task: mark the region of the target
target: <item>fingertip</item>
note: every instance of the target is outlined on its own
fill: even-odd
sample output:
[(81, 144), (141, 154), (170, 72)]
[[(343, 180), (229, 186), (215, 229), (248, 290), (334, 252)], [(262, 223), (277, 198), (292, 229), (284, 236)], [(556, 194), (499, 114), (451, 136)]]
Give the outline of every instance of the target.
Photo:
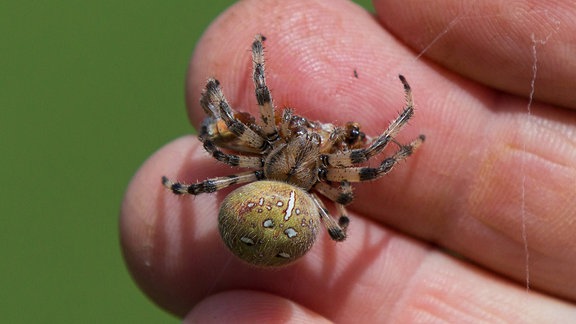
[(307, 308), (288, 299), (262, 292), (241, 290), (229, 291), (209, 296), (194, 307), (188, 314), (183, 322), (186, 323), (330, 323), (331, 321)]
[[(277, 108), (292, 107), (310, 119), (319, 119), (344, 123), (360, 116), (365, 118), (358, 120), (366, 129), (390, 118), (384, 115), (381, 120), (365, 117), (382, 111), (382, 106), (397, 106), (402, 104), (402, 92), (398, 91), (397, 72), (411, 74), (408, 69), (400, 68), (398, 62), (407, 58), (408, 54), (391, 35), (386, 34), (367, 11), (350, 1), (260, 1), (249, 0), (238, 2), (214, 21), (198, 43), (191, 61), (187, 79), (187, 100), (190, 117), (194, 125), (198, 125), (205, 115), (197, 102), (207, 78), (214, 77), (221, 81), (223, 92), (232, 107), (239, 111), (254, 113), (258, 112), (254, 92), (250, 51), (250, 45), (257, 34), (266, 35), (265, 52), (267, 81)], [(269, 18), (281, 15), (275, 24), (268, 24)], [(382, 96), (383, 93), (398, 93), (397, 96)]]
[[(188, 311), (190, 304), (198, 292), (192, 288), (196, 280), (190, 276), (196, 264), (208, 264), (224, 251), (215, 232), (215, 217), (208, 217), (217, 214), (217, 195), (204, 195), (200, 197), (176, 196), (161, 183), (163, 174), (169, 179), (194, 182), (197, 176), (201, 179), (216, 171), (217, 166), (210, 159), (198, 159), (205, 154), (196, 138), (187, 136), (171, 142), (151, 156), (138, 170), (128, 186), (121, 208), (119, 229), (121, 247), (126, 264), (132, 276), (140, 288), (158, 305), (172, 313), (182, 316)], [(199, 269), (196, 273), (201, 273), (204, 269)]]

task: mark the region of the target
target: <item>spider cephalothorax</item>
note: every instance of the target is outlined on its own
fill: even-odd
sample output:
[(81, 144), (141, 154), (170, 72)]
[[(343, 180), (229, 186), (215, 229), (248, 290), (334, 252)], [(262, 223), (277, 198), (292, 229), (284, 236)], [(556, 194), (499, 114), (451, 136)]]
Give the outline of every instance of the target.
[[(393, 139), (412, 116), (414, 111), (410, 87), (403, 76), (399, 76), (404, 88), (407, 103), (404, 109), (380, 136), (371, 139), (361, 132), (358, 123), (348, 123), (342, 128), (332, 124), (310, 121), (287, 108), (280, 115), (276, 114), (270, 91), (266, 85), (263, 50), (264, 37), (258, 34), (252, 45), (253, 75), (256, 96), (260, 110), (260, 120), (256, 119), (249, 114), (235, 111), (228, 103), (216, 79), (209, 79), (201, 96), (200, 103), (207, 115), (199, 135), (204, 147), (216, 160), (232, 166), (254, 169), (249, 171), (190, 184), (172, 182), (163, 176), (162, 183), (176, 194), (197, 194), (214, 192), (232, 185), (248, 183), (229, 194), (221, 206), (219, 216), (219, 229), (225, 244), (240, 258), (252, 264), (263, 266), (281, 266), (292, 262), (304, 255), (313, 245), (321, 221), (325, 224), (332, 239), (336, 241), (344, 241), (349, 220), (344, 206), (352, 202), (353, 195), (350, 183), (375, 179), (389, 172), (396, 163), (408, 157), (424, 140), (423, 134), (407, 145), (400, 145)], [(361, 165), (383, 151), (391, 141), (400, 148), (393, 155), (384, 159), (376, 168)], [(317, 194), (321, 194), (336, 203), (340, 214), (338, 222), (331, 216)]]

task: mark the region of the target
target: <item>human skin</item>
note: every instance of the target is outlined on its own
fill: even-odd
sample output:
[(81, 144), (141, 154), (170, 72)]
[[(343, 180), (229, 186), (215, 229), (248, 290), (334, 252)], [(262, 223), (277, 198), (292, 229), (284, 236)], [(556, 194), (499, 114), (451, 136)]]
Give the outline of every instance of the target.
[[(128, 268), (143, 291), (161, 307), (188, 322), (250, 321), (335, 322), (469, 322), (473, 321), (550, 322), (576, 321), (576, 221), (576, 92), (572, 91), (576, 77), (576, 19), (569, 19), (567, 2), (482, 2), (482, 6), (461, 9), (454, 0), (428, 6), (419, 1), (375, 1), (375, 17), (350, 2), (339, 0), (292, 1), (246, 0), (237, 3), (214, 21), (197, 45), (190, 66), (186, 85), (188, 113), (196, 129), (205, 116), (197, 100), (208, 76), (218, 78), (231, 105), (241, 111), (258, 114), (251, 77), (250, 45), (255, 34), (264, 33), (268, 83), (277, 107), (289, 106), (310, 119), (334, 123), (359, 122), (364, 132), (373, 136), (380, 134), (403, 106), (403, 88), (396, 75), (403, 74), (411, 85), (416, 105), (416, 115), (397, 137), (400, 142), (407, 142), (423, 132), (428, 139), (415, 154), (381, 179), (355, 185), (355, 201), (348, 207), (351, 221), (346, 242), (335, 243), (323, 232), (310, 252), (293, 266), (272, 270), (255, 268), (234, 257), (222, 243), (217, 230), (218, 207), (230, 189), (213, 194), (177, 197), (160, 185), (161, 175), (187, 183), (238, 171), (213, 161), (193, 136), (184, 136), (164, 146), (144, 163), (131, 182), (122, 205), (120, 229), (122, 247)], [(538, 57), (534, 97), (528, 110), (534, 48)]]

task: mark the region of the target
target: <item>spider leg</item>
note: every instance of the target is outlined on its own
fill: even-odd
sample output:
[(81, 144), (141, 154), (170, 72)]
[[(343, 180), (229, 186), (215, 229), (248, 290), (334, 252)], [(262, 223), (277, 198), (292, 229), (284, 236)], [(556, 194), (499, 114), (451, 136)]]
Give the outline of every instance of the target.
[(223, 120), (227, 127), (227, 130), (236, 136), (240, 142), (246, 143), (250, 147), (256, 149), (260, 152), (266, 152), (270, 147), (270, 143), (256, 132), (241, 121), (234, 117), (234, 110), (231, 108), (226, 99), (217, 80), (212, 78), (208, 80), (200, 102), (204, 109), (211, 116), (215, 118), (214, 122), (218, 122), (218, 120)]
[(322, 144), (322, 152), (330, 152), (336, 149), (338, 149), (342, 147), (342, 142), (346, 139), (347, 135), (345, 130), (343, 128), (339, 127), (333, 127), (326, 139)]
[(398, 151), (394, 155), (383, 160), (378, 168), (365, 167), (356, 167), (342, 168), (326, 167), (320, 168), (319, 175), (319, 179), (327, 181), (335, 181), (342, 182), (340, 181), (358, 182), (372, 180), (380, 177), (387, 173), (400, 161), (404, 160), (409, 156), (425, 141), (425, 135), (420, 135), (417, 139), (406, 145), (402, 145)]
[(328, 166), (344, 168), (368, 161), (369, 159), (383, 151), (390, 141), (392, 141), (398, 133), (407, 123), (414, 113), (413, 101), (410, 87), (405, 78), (401, 74), (399, 77), (404, 86), (406, 101), (406, 105), (404, 109), (395, 120), (391, 122), (387, 129), (366, 148), (358, 149), (354, 149), (343, 153), (325, 154), (321, 156), (323, 163)]
[(280, 127), (280, 134), (282, 138), (289, 138), (292, 136), (292, 132), (290, 129), (290, 123), (292, 119), (293, 113), (292, 109), (288, 108), (285, 108), (282, 113), (282, 115)]
[(339, 226), (345, 231), (348, 226), (349, 222), (348, 214), (346, 210), (345, 205), (349, 204), (353, 201), (354, 197), (351, 185), (348, 181), (342, 181), (340, 187), (335, 187), (325, 182), (318, 182), (314, 187), (314, 189), (332, 201), (336, 203), (338, 209), (340, 214), (338, 221)]
[(346, 229), (348, 225), (349, 221), (348, 217), (344, 215), (340, 218), (338, 224), (330, 214), (324, 204), (320, 199), (315, 193), (311, 193), (312, 199), (318, 208), (320, 214), (327, 228), (329, 234), (332, 240), (339, 241), (344, 241), (346, 238)]
[(197, 195), (203, 193), (211, 193), (223, 189), (232, 185), (252, 182), (265, 179), (262, 170), (257, 171), (250, 171), (228, 176), (214, 178), (191, 184), (187, 184), (171, 181), (165, 176), (162, 177), (162, 184), (169, 189), (176, 195), (185, 194)]
[(348, 216), (348, 214), (344, 205), (342, 204), (336, 204), (338, 209), (340, 213), (340, 218), (339, 216), (338, 223), (339, 225), (346, 234), (346, 231), (350, 222), (350, 220)]
[(279, 137), (278, 131), (275, 118), (275, 110), (271, 94), (266, 84), (264, 53), (263, 42), (266, 38), (262, 35), (258, 34), (256, 37), (252, 45), (253, 71), (253, 79), (255, 87), (255, 94), (260, 109), (260, 113), (263, 125), (262, 126), (263, 133), (268, 141), (276, 141)]
[(348, 205), (353, 201), (354, 197), (352, 189), (349, 182), (343, 181), (340, 187), (335, 187), (325, 182), (317, 182), (313, 188), (321, 194), (331, 200), (339, 204), (344, 205)]
[(261, 169), (264, 165), (264, 161), (262, 157), (256, 156), (248, 156), (229, 154), (222, 152), (211, 140), (207, 139), (203, 139), (204, 148), (207, 152), (211, 154), (213, 158), (228, 165), (237, 167), (254, 168)]

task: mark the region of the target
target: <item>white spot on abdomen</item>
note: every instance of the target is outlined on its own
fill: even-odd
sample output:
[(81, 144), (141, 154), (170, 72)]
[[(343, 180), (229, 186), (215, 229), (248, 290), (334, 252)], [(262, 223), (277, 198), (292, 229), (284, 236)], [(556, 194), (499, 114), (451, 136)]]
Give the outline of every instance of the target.
[(249, 246), (251, 246), (255, 244), (255, 242), (251, 239), (247, 237), (241, 237), (240, 240), (242, 242)]
[(263, 223), (263, 227), (267, 228), (271, 228), (274, 227), (274, 223), (272, 219), (266, 219)]
[(285, 252), (281, 252), (279, 253), (278, 253), (277, 257), (285, 258), (288, 259), (290, 258), (290, 254), (289, 254)]
[(297, 232), (294, 228), (290, 227), (291, 228), (287, 228), (284, 232), (287, 236), (288, 238), (292, 238), (296, 236), (297, 236), (298, 233)]
[(295, 201), (295, 193), (293, 190), (290, 192), (290, 196), (288, 201), (288, 205), (284, 218), (285, 221), (288, 221), (292, 214), (292, 211), (294, 207)]

